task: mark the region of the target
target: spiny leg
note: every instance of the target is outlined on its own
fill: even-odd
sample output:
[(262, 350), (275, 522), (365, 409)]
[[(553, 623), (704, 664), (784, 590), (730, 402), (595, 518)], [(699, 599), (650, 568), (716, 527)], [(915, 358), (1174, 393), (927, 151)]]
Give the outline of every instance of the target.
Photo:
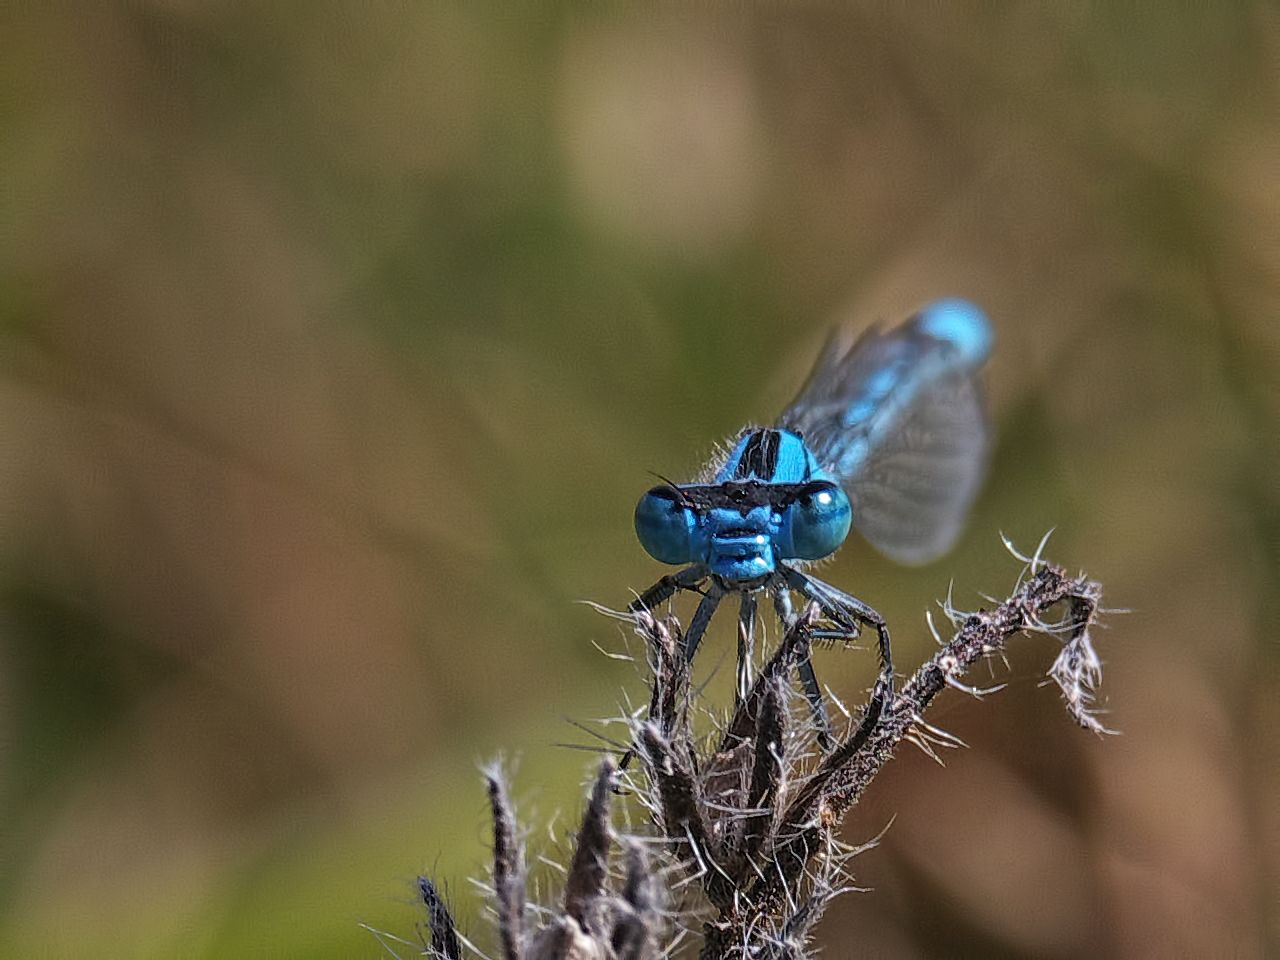
[(700, 642), (704, 635), (714, 613), (725, 593), (724, 589), (714, 579), (708, 586), (690, 622), (685, 635), (685, 663), (691, 663)]
[(877, 631), (880, 662), (880, 682), (888, 692), (892, 690), (893, 678), (892, 656), (889, 633), (886, 621), (878, 612), (862, 601), (824, 582), (791, 569), (786, 569), (786, 578), (789, 585), (809, 599), (818, 603), (824, 614), (842, 627), (847, 627), (855, 637), (860, 631), (860, 624), (872, 625)]
[(882, 616), (867, 604), (821, 581), (787, 568), (785, 574), (788, 585), (806, 597), (818, 603), (823, 613), (839, 625), (848, 628), (856, 637), (862, 623), (873, 626), (877, 631), (880, 662), (880, 673), (873, 690), (867, 713), (856, 736), (868, 734), (893, 698), (893, 671), (890, 639), (887, 624)]
[(695, 564), (681, 570), (674, 574), (664, 576), (629, 604), (627, 610), (633, 614), (643, 611), (652, 611), (654, 607), (673, 596), (679, 590), (684, 589), (693, 590), (709, 575), (706, 569), (702, 564)]
[(805, 657), (798, 665), (797, 669), (802, 682), (806, 698), (809, 702), (817, 732), (817, 743), (824, 753), (830, 751), (834, 745), (829, 718), (821, 689), (812, 662), (810, 651), (806, 651)]
[(738, 654), (735, 699), (735, 712), (752, 687), (752, 660), (757, 607), (755, 593), (743, 590), (740, 599), (738, 634)]
[[(809, 703), (813, 720), (816, 728), (818, 744), (823, 751), (829, 751), (833, 745), (829, 716), (818, 680), (812, 663), (811, 648), (806, 647), (804, 657), (797, 666), (805, 695)], [(795, 620), (795, 615), (792, 607), (789, 584), (783, 579), (778, 577), (772, 588), (775, 608), (783, 626), (784, 633), (791, 628)]]

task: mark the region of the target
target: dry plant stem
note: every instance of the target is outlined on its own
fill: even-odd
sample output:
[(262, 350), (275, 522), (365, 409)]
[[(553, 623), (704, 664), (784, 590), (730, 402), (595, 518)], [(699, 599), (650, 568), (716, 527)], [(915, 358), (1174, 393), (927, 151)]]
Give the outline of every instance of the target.
[[(495, 767), (486, 772), (494, 831), (492, 888), (502, 960), (656, 960), (658, 935), (664, 929), (652, 868), (638, 843), (624, 839), (624, 869), (621, 878), (610, 876), (610, 853), (615, 841), (610, 824), (610, 807), (615, 791), (616, 769), (608, 759), (600, 767), (592, 785), (590, 797), (580, 825), (566, 877), (561, 910), (548, 912), (547, 918), (533, 930), (527, 922), (523, 853), (516, 837), (515, 820), (500, 771)], [(417, 883), (427, 911), (430, 942), (424, 954), (437, 960), (461, 960), (462, 941), (442, 897), (429, 879), (422, 876)]]
[[(1022, 633), (1052, 634), (1063, 645), (1048, 674), (1059, 685), (1069, 713), (1083, 728), (1104, 731), (1090, 708), (1102, 668), (1089, 636), (1100, 606), (1101, 587), (1083, 577), (1073, 578), (1036, 558), (1009, 598), (991, 610), (965, 616), (946, 610), (957, 628), (954, 636), (893, 695), (878, 681), (856, 725), (833, 749), (815, 757), (817, 734), (811, 711), (793, 714), (789, 706), (802, 700), (794, 678), (824, 624), (813, 604), (794, 619), (776, 650), (745, 693), (740, 679), (733, 711), (709, 751), (690, 723), (690, 677), (679, 623), (639, 611), (633, 620), (647, 643), (653, 684), (648, 717), (633, 724), (632, 743), (641, 768), (628, 777), (606, 759), (594, 780), (568, 868), (560, 910), (527, 911), (523, 856), (502, 778), (496, 768), (487, 774), (494, 829), (492, 889), (502, 960), (652, 960), (671, 955), (676, 945), (662, 909), (676, 908), (683, 923), (702, 923), (701, 960), (807, 960), (811, 930), (830, 901), (848, 887), (847, 861), (858, 852), (840, 843), (836, 828), (905, 738), (932, 753), (931, 743), (952, 743), (922, 720), (924, 712), (947, 684), (966, 690), (960, 679), (976, 661), (1000, 652), (1012, 636)], [(457, 960), (464, 944), (436, 887), (424, 877), (419, 882), (431, 937), (428, 956)], [(610, 809), (620, 776), (652, 819), (649, 837), (613, 837)], [(1044, 616), (1053, 608), (1065, 610), (1062, 620), (1046, 623)], [(621, 867), (611, 861), (611, 852), (621, 844)]]
[(523, 853), (516, 837), (516, 827), (500, 771), (495, 767), (486, 772), (486, 778), (494, 829), (493, 868), (494, 899), (503, 956), (509, 960), (523, 960), (523, 928), (525, 905), (525, 884), (523, 864)]
[(574, 856), (568, 873), (564, 895), (564, 911), (585, 930), (597, 931), (596, 907), (605, 891), (609, 851), (611, 840), (609, 816), (613, 767), (605, 762), (593, 786), (589, 802), (578, 834)]
[(427, 911), (428, 927), (431, 939), (430, 955), (446, 960), (458, 960), (461, 955), (461, 945), (453, 918), (443, 898), (431, 880), (426, 877), (418, 877), (419, 892)]
[(653, 880), (648, 862), (638, 844), (630, 843), (626, 851), (626, 877), (611, 939), (611, 945), (618, 960), (645, 960), (656, 953), (657, 928), (659, 920), (658, 901), (653, 888)]
[[(1088, 636), (1100, 599), (1100, 587), (1084, 578), (1068, 578), (1062, 570), (1036, 561), (1013, 595), (994, 609), (959, 619), (956, 635), (893, 696), (878, 683), (852, 732), (812, 767), (805, 761), (813, 730), (788, 731), (786, 702), (794, 669), (807, 655), (820, 618), (813, 607), (797, 618), (750, 691), (739, 701), (714, 754), (700, 757), (683, 713), (689, 697), (687, 670), (678, 656), (679, 625), (641, 614), (636, 627), (650, 644), (654, 681), (651, 718), (635, 731), (651, 793), (648, 803), (677, 860), (697, 879), (716, 916), (704, 923), (703, 960), (805, 957), (808, 931), (835, 894), (848, 853), (836, 840), (836, 828), (905, 737), (927, 744), (933, 730), (923, 723), (923, 713), (943, 687), (955, 684), (976, 661), (1001, 651), (1010, 638), (1022, 632), (1063, 633), (1063, 647), (1050, 673), (1062, 689), (1070, 713), (1082, 727), (1102, 730), (1088, 707), (1100, 667)], [(1041, 617), (1054, 608), (1066, 608), (1063, 622), (1047, 625)]]
[[(1096, 615), (1102, 589), (1096, 584), (1083, 578), (1067, 578), (1059, 568), (1043, 566), (1012, 596), (993, 611), (973, 614), (964, 621), (955, 637), (913, 674), (860, 744), (856, 743), (862, 731), (830, 753), (790, 804), (782, 819), (793, 836), (777, 848), (772, 875), (766, 875), (752, 888), (753, 899), (767, 901), (782, 896), (786, 888), (797, 879), (804, 865), (821, 846), (823, 834), (839, 823), (918, 721), (939, 692), (966, 673), (974, 663), (1002, 649), (1010, 638), (1026, 629), (1045, 630), (1041, 616), (1060, 603), (1069, 609), (1065, 624), (1071, 635), (1063, 653), (1069, 659), (1079, 659), (1081, 650), (1092, 652), (1087, 633)], [(1079, 724), (1087, 729), (1101, 730), (1085, 702), (1068, 701), (1068, 709)]]

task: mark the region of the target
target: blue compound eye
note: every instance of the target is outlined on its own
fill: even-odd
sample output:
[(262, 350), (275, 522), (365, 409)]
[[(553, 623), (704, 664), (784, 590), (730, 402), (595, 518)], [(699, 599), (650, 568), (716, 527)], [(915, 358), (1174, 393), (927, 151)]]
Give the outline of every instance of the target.
[(679, 491), (671, 487), (655, 487), (641, 497), (636, 507), (634, 519), (637, 536), (644, 549), (656, 560), (670, 564), (689, 563), (692, 559), (692, 536), (696, 521), (695, 512), (681, 501)]
[(824, 557), (835, 551), (845, 540), (851, 527), (852, 511), (848, 497), (838, 484), (827, 482), (818, 482), (805, 487), (787, 509), (786, 523), (789, 528), (789, 543), (788, 558), (814, 560)]

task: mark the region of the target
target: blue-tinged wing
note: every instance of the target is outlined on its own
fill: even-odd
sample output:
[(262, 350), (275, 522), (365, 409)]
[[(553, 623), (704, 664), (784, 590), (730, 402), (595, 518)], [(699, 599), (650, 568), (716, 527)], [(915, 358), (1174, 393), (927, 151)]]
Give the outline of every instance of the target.
[(800, 433), (822, 467), (844, 486), (853, 505), (854, 525), (876, 547), (900, 563), (925, 563), (944, 553), (955, 541), (984, 474), (988, 450), (988, 433), (976, 374), (990, 352), (992, 335), (988, 320), (977, 307), (959, 299), (933, 302), (901, 326), (886, 332), (872, 329), (855, 340), (838, 332), (829, 342), (803, 390), (778, 420), (780, 426)]

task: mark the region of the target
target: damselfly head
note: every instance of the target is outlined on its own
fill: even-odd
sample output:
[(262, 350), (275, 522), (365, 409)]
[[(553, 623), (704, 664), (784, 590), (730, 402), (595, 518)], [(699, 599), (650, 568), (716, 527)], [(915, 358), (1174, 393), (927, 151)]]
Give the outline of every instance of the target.
[(815, 560), (830, 555), (845, 541), (852, 523), (852, 508), (848, 497), (840, 485), (827, 479), (794, 483), (768, 483), (752, 480), (700, 485), (676, 486), (669, 484), (654, 487), (641, 497), (634, 514), (637, 536), (645, 550), (658, 561), (671, 564), (701, 562), (729, 583), (751, 580), (773, 573), (777, 560)]

